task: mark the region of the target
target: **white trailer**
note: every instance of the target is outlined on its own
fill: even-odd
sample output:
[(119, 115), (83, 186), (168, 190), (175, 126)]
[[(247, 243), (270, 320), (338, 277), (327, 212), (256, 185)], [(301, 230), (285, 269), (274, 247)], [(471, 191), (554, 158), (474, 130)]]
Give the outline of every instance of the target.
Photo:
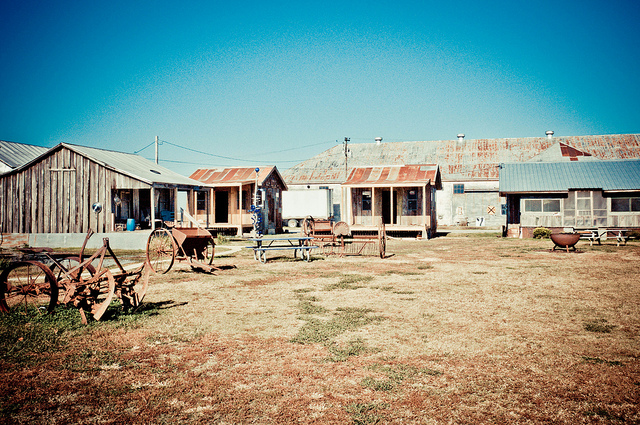
[(283, 221), (290, 227), (296, 227), (300, 226), (303, 219), (309, 215), (316, 219), (329, 219), (332, 215), (332, 204), (331, 189), (303, 189), (301, 190), (288, 190), (282, 192), (282, 213)]

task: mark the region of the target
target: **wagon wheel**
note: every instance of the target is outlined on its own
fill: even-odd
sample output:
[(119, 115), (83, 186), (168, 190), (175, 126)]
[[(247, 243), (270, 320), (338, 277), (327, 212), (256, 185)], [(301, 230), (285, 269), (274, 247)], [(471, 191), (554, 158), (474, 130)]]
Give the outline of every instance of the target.
[(107, 269), (104, 269), (91, 279), (89, 284), (84, 287), (78, 297), (74, 298), (74, 303), (80, 310), (83, 324), (87, 324), (85, 310), (90, 311), (96, 321), (99, 321), (106, 311), (110, 304), (115, 293), (115, 280), (111, 272)]
[(157, 273), (167, 273), (171, 268), (175, 259), (177, 249), (175, 241), (173, 237), (169, 231), (165, 229), (156, 229), (150, 234), (147, 242), (146, 251), (147, 260), (152, 270)]
[(213, 261), (215, 253), (215, 242), (213, 236), (209, 237), (206, 242), (206, 243), (200, 254), (199, 260), (206, 264), (211, 265)]
[(12, 307), (23, 305), (26, 314), (30, 309), (34, 309), (39, 312), (45, 309), (48, 313), (52, 313), (56, 305), (58, 298), (58, 288), (54, 274), (51, 271), (45, 264), (35, 261), (23, 261), (13, 263), (0, 274), (0, 311), (8, 313)]
[(302, 225), (302, 230), (304, 235), (307, 236), (311, 235), (313, 231), (314, 224), (314, 220), (312, 216), (308, 216), (303, 220)]
[(147, 265), (144, 265), (140, 272), (131, 276), (129, 276), (116, 292), (125, 311), (134, 310), (140, 306), (148, 288), (149, 278), (152, 269)]
[(69, 287), (78, 285), (94, 276), (96, 273), (95, 267), (89, 263), (82, 267), (78, 267), (81, 265), (80, 257), (76, 256), (68, 256), (57, 260), (52, 264), (50, 268), (56, 280), (58, 287), (58, 304), (65, 304), (71, 300), (69, 298), (74, 294), (66, 294)]

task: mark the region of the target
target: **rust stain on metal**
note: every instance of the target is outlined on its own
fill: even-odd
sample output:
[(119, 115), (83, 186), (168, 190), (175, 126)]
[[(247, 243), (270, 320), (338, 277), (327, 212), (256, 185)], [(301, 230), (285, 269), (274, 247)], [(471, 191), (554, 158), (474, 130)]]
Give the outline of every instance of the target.
[(352, 170), (349, 177), (344, 185), (381, 184), (425, 183), (431, 182), (435, 184), (438, 169), (438, 165), (407, 165), (403, 166), (390, 166), (368, 167), (357, 167)]
[[(256, 181), (256, 176), (255, 167), (235, 167), (231, 168), (207, 169), (197, 169), (189, 178), (200, 181), (207, 184), (237, 184), (252, 183)], [(275, 167), (273, 166), (267, 166), (265, 167), (259, 167), (258, 180), (261, 184), (271, 173)]]
[[(480, 139), (434, 141), (392, 142), (377, 144), (359, 144), (355, 143), (350, 145), (351, 155), (347, 160), (347, 168), (388, 165), (423, 164), (438, 163), (444, 180), (498, 179), (498, 164), (509, 162), (526, 162), (539, 155), (556, 144), (558, 160), (580, 159), (590, 156), (594, 159), (629, 159), (640, 158), (640, 134), (620, 135), (572, 136), (567, 137), (555, 136), (551, 139), (547, 137)], [(345, 179), (345, 162), (343, 146), (336, 146), (287, 170), (283, 175), (288, 184), (328, 183), (343, 183)]]

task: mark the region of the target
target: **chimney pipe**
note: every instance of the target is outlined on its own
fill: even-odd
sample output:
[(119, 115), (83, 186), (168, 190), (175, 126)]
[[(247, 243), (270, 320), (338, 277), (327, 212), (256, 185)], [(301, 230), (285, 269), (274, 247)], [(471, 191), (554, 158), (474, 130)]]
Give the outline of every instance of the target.
[(462, 142), (464, 140), (465, 136), (465, 135), (461, 133), (457, 135), (458, 141)]
[(376, 143), (377, 144), (379, 145), (383, 139), (382, 137), (375, 137), (375, 139), (374, 139)]
[(554, 134), (554, 131), (550, 130), (549, 130), (544, 134), (546, 134), (548, 139), (552, 139)]

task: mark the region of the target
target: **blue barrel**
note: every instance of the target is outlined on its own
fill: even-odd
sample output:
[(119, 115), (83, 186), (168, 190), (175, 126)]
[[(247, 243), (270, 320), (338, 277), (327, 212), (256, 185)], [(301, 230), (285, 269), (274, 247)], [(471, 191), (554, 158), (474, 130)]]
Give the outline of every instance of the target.
[(133, 218), (129, 218), (128, 220), (127, 218), (127, 223), (126, 230), (129, 231), (134, 231), (135, 229), (135, 221)]

